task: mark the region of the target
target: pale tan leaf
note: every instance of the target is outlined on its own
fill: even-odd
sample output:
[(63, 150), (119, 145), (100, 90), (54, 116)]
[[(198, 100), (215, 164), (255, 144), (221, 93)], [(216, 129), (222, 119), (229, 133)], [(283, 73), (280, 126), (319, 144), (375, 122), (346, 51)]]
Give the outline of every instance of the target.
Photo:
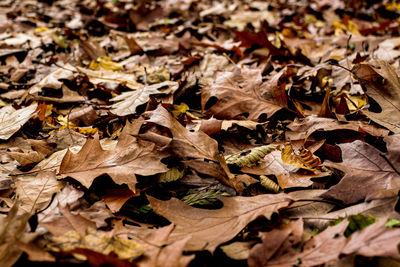
[(177, 90), (179, 86), (177, 82), (171, 81), (164, 81), (164, 82), (151, 85), (145, 85), (138, 88), (134, 91), (130, 92), (125, 92), (120, 95), (113, 98), (110, 100), (117, 103), (112, 104), (111, 108), (113, 113), (119, 116), (124, 116), (136, 113), (136, 108), (140, 105), (147, 103), (150, 99), (150, 95), (161, 94), (169, 94), (173, 93)]
[(28, 213), (35, 212), (44, 208), (48, 205), (52, 198), (53, 194), (59, 192), (61, 188), (61, 184), (56, 178), (55, 172), (48, 171), (44, 171), (34, 175), (23, 175), (19, 176), (15, 181), (16, 191), (18, 198), (20, 201), (20, 207), (23, 211)]
[(12, 135), (18, 131), (32, 116), (35, 112), (37, 108), (38, 104), (32, 104), (30, 106), (16, 110), (11, 106), (7, 106), (0, 109), (0, 139), (5, 140), (9, 139)]

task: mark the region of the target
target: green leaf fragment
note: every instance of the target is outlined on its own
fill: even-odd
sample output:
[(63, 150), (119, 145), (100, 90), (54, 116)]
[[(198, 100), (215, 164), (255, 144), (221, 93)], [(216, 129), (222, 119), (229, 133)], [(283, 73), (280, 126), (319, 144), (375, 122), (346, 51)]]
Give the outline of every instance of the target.
[(231, 195), (227, 193), (219, 190), (210, 190), (208, 191), (191, 194), (184, 196), (181, 200), (187, 204), (190, 205), (201, 205), (199, 206), (208, 205), (212, 205), (218, 201), (218, 196), (227, 196)]
[(386, 223), (385, 222), (385, 226), (389, 228), (396, 227), (400, 227), (400, 220), (394, 219), (388, 219)]
[[(346, 218), (349, 222), (349, 223), (344, 233), (345, 236), (348, 237), (355, 232), (361, 230), (374, 223), (378, 221), (378, 219), (370, 215), (356, 214), (358, 215), (351, 215)], [(343, 221), (345, 218), (341, 217), (335, 221), (331, 221), (329, 225), (331, 226), (336, 225)]]

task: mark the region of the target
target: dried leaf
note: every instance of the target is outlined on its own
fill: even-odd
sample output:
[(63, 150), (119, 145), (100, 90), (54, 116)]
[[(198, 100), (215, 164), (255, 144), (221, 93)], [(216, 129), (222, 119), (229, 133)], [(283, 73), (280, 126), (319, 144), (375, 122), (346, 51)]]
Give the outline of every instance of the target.
[[(120, 259), (127, 259), (131, 260), (140, 257), (144, 252), (144, 248), (135, 241), (121, 238), (117, 236), (111, 236), (105, 232), (97, 231), (91, 228), (88, 228), (84, 236), (75, 231), (68, 231), (63, 235), (55, 237), (52, 237), (49, 247), (52, 251), (70, 251), (79, 248), (87, 249), (107, 255), (111, 253), (117, 254)], [(73, 255), (79, 259), (83, 257), (76, 255)]]
[(31, 213), (42, 210), (44, 208), (50, 203), (54, 194), (60, 191), (61, 187), (61, 184), (56, 178), (55, 172), (44, 171), (34, 175), (29, 175), (19, 176), (15, 181), (16, 191), (18, 198), (20, 201), (20, 207), (24, 212)]
[(159, 105), (156, 110), (148, 112), (146, 113), (150, 115), (150, 119), (146, 121), (155, 123), (167, 128), (170, 129), (173, 136), (173, 140), (169, 145), (172, 151), (179, 156), (183, 157), (200, 158), (204, 158), (212, 160), (215, 160), (218, 154), (219, 154), (217, 142), (204, 133), (202, 132), (191, 132), (181, 125), (166, 109)]
[(259, 70), (243, 69), (236, 68), (233, 72), (225, 72), (217, 73), (214, 82), (202, 89), (202, 108), (204, 109), (207, 103), (211, 97), (215, 97), (219, 100), (207, 110), (217, 117), (228, 119), (232, 119), (239, 115), (248, 114), (248, 118), (252, 120), (258, 119), (260, 115), (265, 114), (269, 117), (282, 108), (262, 98), (257, 91), (262, 82), (261, 78), (261, 74)]
[(127, 184), (132, 191), (135, 191), (136, 179), (135, 174), (144, 175), (151, 175), (167, 171), (166, 166), (159, 161), (165, 156), (162, 153), (154, 151), (155, 145), (147, 141), (138, 141), (131, 135), (137, 135), (141, 125), (140, 121), (135, 124), (127, 123), (122, 132), (117, 145), (113, 150), (103, 150), (100, 144), (98, 134), (93, 139), (89, 139), (78, 153), (74, 155), (69, 149), (64, 157), (60, 167), (59, 173), (65, 177), (69, 176), (75, 179), (89, 189), (94, 179), (104, 174), (109, 174), (116, 184)]
[(16, 132), (32, 117), (36, 110), (38, 105), (36, 104), (29, 105), (30, 106), (16, 110), (11, 106), (7, 106), (0, 109), (0, 139), (5, 140), (9, 139)]
[(309, 150), (303, 147), (301, 149), (298, 154), (294, 151), (292, 146), (290, 143), (286, 143), (282, 151), (281, 157), (283, 162), (290, 164), (297, 167), (311, 171), (315, 171), (320, 164), (321, 164), (321, 160), (316, 156), (312, 154)]
[(241, 151), (235, 154), (227, 156), (225, 158), (227, 164), (234, 164), (240, 167), (250, 167), (257, 164), (257, 162), (263, 158), (268, 154), (277, 149), (279, 147), (276, 145), (266, 145), (254, 148), (249, 151)]
[[(398, 75), (390, 64), (384, 61), (376, 61), (375, 64), (378, 68), (374, 68), (368, 65), (364, 64), (357, 65), (353, 70), (356, 73), (360, 83), (367, 89), (367, 95), (373, 98), (380, 106), (382, 110), (381, 112), (376, 112), (365, 110), (362, 112), (365, 114), (377, 123), (382, 125), (395, 133), (400, 133), (400, 123), (399, 125), (400, 117), (400, 81)], [(383, 83), (381, 83), (377, 80), (377, 76), (383, 78)], [(364, 69), (368, 69), (368, 74), (365, 74), (366, 70)]]
[(260, 195), (253, 197), (226, 197), (220, 199), (224, 204), (223, 208), (216, 210), (206, 210), (191, 207), (174, 198), (168, 201), (162, 201), (149, 196), (150, 205), (154, 211), (163, 216), (176, 225), (171, 235), (171, 240), (176, 240), (191, 234), (191, 238), (185, 246), (185, 250), (197, 250), (204, 249), (214, 251), (218, 245), (231, 239), (238, 233), (250, 222), (258, 217), (263, 216), (270, 218), (273, 213), (286, 206), (291, 202), (286, 194), (278, 194), (276, 195)]
[(124, 116), (136, 113), (137, 106), (147, 103), (150, 99), (150, 95), (159, 94), (169, 94), (173, 93), (177, 90), (179, 86), (177, 82), (171, 81), (165, 81), (163, 82), (151, 85), (145, 85), (138, 88), (134, 91), (130, 92), (125, 92), (120, 95), (113, 98), (110, 100), (116, 102), (111, 107), (113, 113), (119, 116)]
[[(379, 192), (400, 188), (400, 175), (397, 170), (400, 169), (398, 160), (400, 149), (398, 142), (400, 135), (395, 135), (385, 140), (389, 140), (388, 153), (384, 154), (370, 145), (357, 140), (353, 142), (339, 145), (342, 151), (343, 163), (329, 163), (325, 165), (340, 169), (345, 172), (345, 175), (339, 183), (328, 190), (323, 196), (340, 200), (347, 204), (356, 202), (363, 199), (369, 199), (385, 197), (388, 196), (379, 196)], [(393, 194), (397, 194), (395, 191)]]

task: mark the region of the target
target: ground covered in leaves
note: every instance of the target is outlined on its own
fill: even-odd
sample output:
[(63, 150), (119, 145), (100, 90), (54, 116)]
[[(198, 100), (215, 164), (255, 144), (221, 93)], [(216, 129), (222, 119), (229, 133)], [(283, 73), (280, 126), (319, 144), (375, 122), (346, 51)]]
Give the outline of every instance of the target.
[(400, 220), (398, 197), (400, 183), (400, 4), (395, 1), (325, 1), (167, 0), (163, 1), (99, 0), (2, 0), (0, 4), (0, 261), (2, 266), (25, 266), (33, 263), (130, 266), (399, 266)]

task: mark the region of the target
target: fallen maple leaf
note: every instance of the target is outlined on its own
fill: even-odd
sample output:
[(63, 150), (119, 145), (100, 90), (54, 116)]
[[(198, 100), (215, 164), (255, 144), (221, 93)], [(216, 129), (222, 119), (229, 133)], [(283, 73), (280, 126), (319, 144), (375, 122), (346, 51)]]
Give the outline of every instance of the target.
[(132, 124), (128, 122), (122, 132), (116, 147), (112, 150), (103, 150), (100, 144), (98, 134), (95, 135), (93, 139), (89, 139), (78, 153), (74, 155), (69, 149), (61, 162), (59, 174), (63, 177), (69, 176), (75, 179), (89, 189), (94, 179), (104, 174), (108, 174), (117, 184), (127, 184), (132, 191), (135, 191), (136, 179), (135, 174), (144, 175), (151, 175), (164, 172), (168, 170), (160, 160), (166, 156), (162, 153), (154, 151), (156, 144), (142, 140), (138, 141), (131, 135), (137, 135), (141, 125), (140, 121), (136, 121), (136, 123)]
[(188, 235), (192, 236), (186, 245), (184, 250), (201, 250), (205, 249), (213, 252), (217, 246), (222, 243), (228, 241), (238, 234), (248, 223), (257, 218), (263, 216), (269, 219), (273, 213), (277, 212), (282, 208), (287, 206), (291, 201), (287, 194), (274, 194), (272, 195), (260, 195), (253, 197), (222, 197), (221, 200), (224, 204), (223, 208), (216, 210), (209, 210), (194, 208), (177, 199), (173, 198), (167, 201), (162, 201), (152, 197), (148, 196), (150, 204), (154, 211), (163, 216), (176, 225), (171, 235), (171, 241), (183, 238)]

